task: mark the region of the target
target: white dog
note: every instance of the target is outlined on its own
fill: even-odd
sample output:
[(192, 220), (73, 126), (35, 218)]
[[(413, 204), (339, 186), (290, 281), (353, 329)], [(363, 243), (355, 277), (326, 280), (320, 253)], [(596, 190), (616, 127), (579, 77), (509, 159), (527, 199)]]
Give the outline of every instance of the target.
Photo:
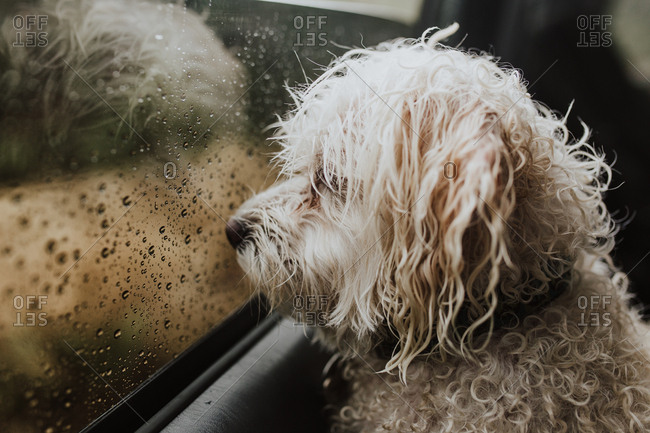
[(322, 340), (344, 356), (343, 376), (348, 382), (349, 395), (334, 421), (333, 432), (638, 432), (650, 430), (650, 356), (642, 339), (649, 329), (628, 305), (626, 276), (614, 268), (609, 254), (614, 244), (615, 226), (601, 197), (609, 185), (610, 168), (588, 142), (588, 133), (573, 141), (562, 118), (531, 99), (517, 70), (500, 68), (492, 58), (449, 48), (438, 43), (456, 30), (456, 25), (417, 40), (395, 40), (371, 49), (354, 49), (332, 63), (322, 76), (308, 86), (292, 91), (297, 108), (277, 124), (282, 151), (276, 156), (287, 179), (245, 203), (227, 225), (228, 238), (237, 249), (239, 262), (276, 307), (287, 307), (294, 298), (322, 300), (300, 304), (325, 318), (318, 331)]

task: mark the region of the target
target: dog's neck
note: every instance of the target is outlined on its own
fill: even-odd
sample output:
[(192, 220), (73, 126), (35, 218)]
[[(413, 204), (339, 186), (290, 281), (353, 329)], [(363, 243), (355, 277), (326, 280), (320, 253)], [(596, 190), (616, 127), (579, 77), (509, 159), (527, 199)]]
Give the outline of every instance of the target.
[[(531, 297), (528, 301), (515, 303), (508, 299), (499, 291), (497, 308), (492, 321), (492, 332), (507, 328), (513, 328), (522, 323), (525, 318), (539, 313), (569, 289), (572, 276), (569, 268), (565, 273), (555, 276), (548, 282), (548, 290)], [(453, 327), (457, 335), (461, 335), (470, 325), (469, 305), (465, 304), (461, 308)], [(398, 338), (386, 338), (376, 346), (376, 353), (382, 358), (389, 359), (399, 343)], [(477, 336), (487, 333), (490, 329), (490, 321), (486, 321), (474, 331)], [(434, 353), (438, 345), (438, 339), (434, 336), (424, 353)], [(542, 286), (544, 282), (537, 280), (532, 280), (530, 285)], [(388, 329), (386, 334), (392, 336)]]

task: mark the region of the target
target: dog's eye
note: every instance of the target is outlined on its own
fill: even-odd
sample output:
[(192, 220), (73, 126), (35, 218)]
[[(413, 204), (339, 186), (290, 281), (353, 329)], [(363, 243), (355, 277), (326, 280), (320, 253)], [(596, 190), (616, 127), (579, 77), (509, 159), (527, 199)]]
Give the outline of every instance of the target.
[(323, 169), (319, 168), (314, 175), (313, 182), (313, 186), (317, 189), (322, 192), (323, 188), (332, 192), (339, 193), (341, 192), (339, 180), (337, 176), (330, 174), (326, 177)]

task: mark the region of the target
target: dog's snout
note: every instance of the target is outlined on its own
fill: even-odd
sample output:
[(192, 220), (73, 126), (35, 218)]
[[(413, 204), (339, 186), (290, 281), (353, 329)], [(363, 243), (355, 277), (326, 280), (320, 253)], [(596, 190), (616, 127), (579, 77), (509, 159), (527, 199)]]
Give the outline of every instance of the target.
[(227, 238), (230, 244), (236, 249), (242, 244), (249, 234), (249, 230), (245, 222), (239, 219), (232, 218), (227, 222), (225, 230)]

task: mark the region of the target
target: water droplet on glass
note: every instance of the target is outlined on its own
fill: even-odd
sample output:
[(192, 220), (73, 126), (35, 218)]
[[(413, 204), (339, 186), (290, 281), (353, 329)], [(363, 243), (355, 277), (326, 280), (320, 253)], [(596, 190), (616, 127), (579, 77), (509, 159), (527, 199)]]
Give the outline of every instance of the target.
[(63, 264), (66, 262), (67, 258), (66, 254), (62, 252), (56, 256), (56, 259), (59, 264)]

